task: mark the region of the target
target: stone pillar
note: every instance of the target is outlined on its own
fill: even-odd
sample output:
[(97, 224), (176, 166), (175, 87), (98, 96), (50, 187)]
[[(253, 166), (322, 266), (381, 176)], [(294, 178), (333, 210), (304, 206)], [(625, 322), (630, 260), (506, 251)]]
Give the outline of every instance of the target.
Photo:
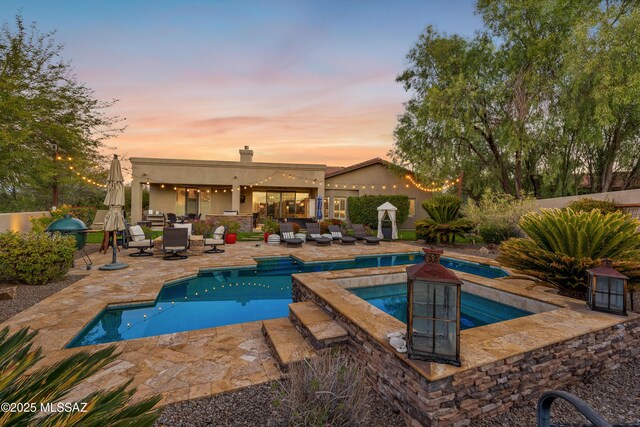
[(131, 185), (131, 223), (135, 224), (140, 221), (142, 221), (142, 187), (141, 183), (137, 178), (133, 178)]
[(241, 192), (240, 187), (241, 186), (234, 184), (232, 188), (233, 188), (232, 195), (232, 205), (231, 209), (237, 211), (239, 214), (240, 210), (240, 200)]

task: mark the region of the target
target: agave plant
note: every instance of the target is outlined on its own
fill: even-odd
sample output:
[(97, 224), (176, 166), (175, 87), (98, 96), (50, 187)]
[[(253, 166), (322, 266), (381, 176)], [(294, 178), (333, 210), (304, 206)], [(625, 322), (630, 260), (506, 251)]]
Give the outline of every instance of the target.
[(461, 217), (461, 208), (462, 202), (460, 198), (452, 195), (440, 195), (423, 202), (422, 206), (430, 217), (416, 222), (416, 233), (418, 238), (424, 239), (428, 242), (450, 243), (449, 242), (452, 235), (454, 244), (456, 234), (461, 236), (473, 229), (473, 224), (468, 220)]
[[(38, 332), (30, 332), (25, 328), (10, 335), (8, 327), (0, 330), (0, 402), (35, 403), (36, 409), (40, 411), (40, 404), (67, 402), (65, 399), (74, 387), (116, 359), (113, 346), (95, 352), (91, 354), (83, 352), (74, 355), (51, 366), (38, 369), (25, 375), (42, 357), (40, 348), (31, 351), (32, 341)], [(92, 427), (107, 426), (151, 426), (158, 416), (153, 408), (160, 400), (160, 396), (154, 396), (135, 404), (126, 406), (136, 389), (126, 390), (129, 382), (112, 390), (94, 392), (76, 402), (86, 404), (83, 409), (87, 412), (76, 411), (70, 412), (54, 412), (47, 414), (30, 411), (10, 412), (0, 412), (0, 426), (37, 426), (41, 427), (86, 426)]]
[(522, 216), (519, 225), (529, 238), (512, 238), (502, 244), (498, 261), (519, 272), (536, 277), (558, 287), (562, 293), (571, 294), (573, 290), (584, 292), (587, 288), (587, 270), (600, 264), (603, 258), (611, 259), (615, 268), (629, 277), (632, 287), (640, 282), (640, 235), (638, 229), (640, 222), (629, 215), (621, 212), (602, 214), (600, 210), (593, 210), (589, 212), (576, 212), (569, 208), (564, 210), (554, 209), (544, 209), (537, 213), (530, 213)]

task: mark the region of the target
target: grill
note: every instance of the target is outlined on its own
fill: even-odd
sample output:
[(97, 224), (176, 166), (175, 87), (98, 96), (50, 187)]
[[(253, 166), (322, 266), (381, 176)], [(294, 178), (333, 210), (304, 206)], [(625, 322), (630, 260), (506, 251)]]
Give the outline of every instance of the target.
[(86, 240), (88, 231), (88, 227), (81, 220), (74, 218), (69, 214), (67, 214), (62, 218), (54, 221), (47, 227), (46, 232), (53, 233), (57, 232), (64, 235), (69, 235), (74, 237), (76, 241), (76, 249), (81, 252), (80, 254), (86, 265), (87, 270), (91, 270), (92, 262), (88, 254), (85, 249)]

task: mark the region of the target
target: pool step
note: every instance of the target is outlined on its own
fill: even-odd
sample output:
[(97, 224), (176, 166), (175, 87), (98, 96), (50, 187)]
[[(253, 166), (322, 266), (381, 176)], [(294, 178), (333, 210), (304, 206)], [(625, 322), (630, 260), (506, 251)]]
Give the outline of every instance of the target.
[(337, 321), (333, 319), (320, 307), (312, 301), (306, 301), (289, 304), (289, 318), (300, 333), (306, 337), (316, 350), (340, 344), (346, 342), (348, 338), (348, 333)]
[(263, 321), (262, 331), (268, 344), (283, 370), (286, 370), (290, 364), (315, 356), (315, 351), (305, 339), (298, 331), (288, 318), (277, 318)]

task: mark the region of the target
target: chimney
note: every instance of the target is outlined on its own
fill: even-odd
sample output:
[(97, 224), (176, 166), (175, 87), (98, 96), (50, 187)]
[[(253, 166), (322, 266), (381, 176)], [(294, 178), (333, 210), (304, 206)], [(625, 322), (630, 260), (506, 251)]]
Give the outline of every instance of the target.
[(240, 162), (252, 162), (253, 152), (253, 150), (250, 150), (248, 145), (245, 145), (244, 148), (239, 150), (240, 156)]

